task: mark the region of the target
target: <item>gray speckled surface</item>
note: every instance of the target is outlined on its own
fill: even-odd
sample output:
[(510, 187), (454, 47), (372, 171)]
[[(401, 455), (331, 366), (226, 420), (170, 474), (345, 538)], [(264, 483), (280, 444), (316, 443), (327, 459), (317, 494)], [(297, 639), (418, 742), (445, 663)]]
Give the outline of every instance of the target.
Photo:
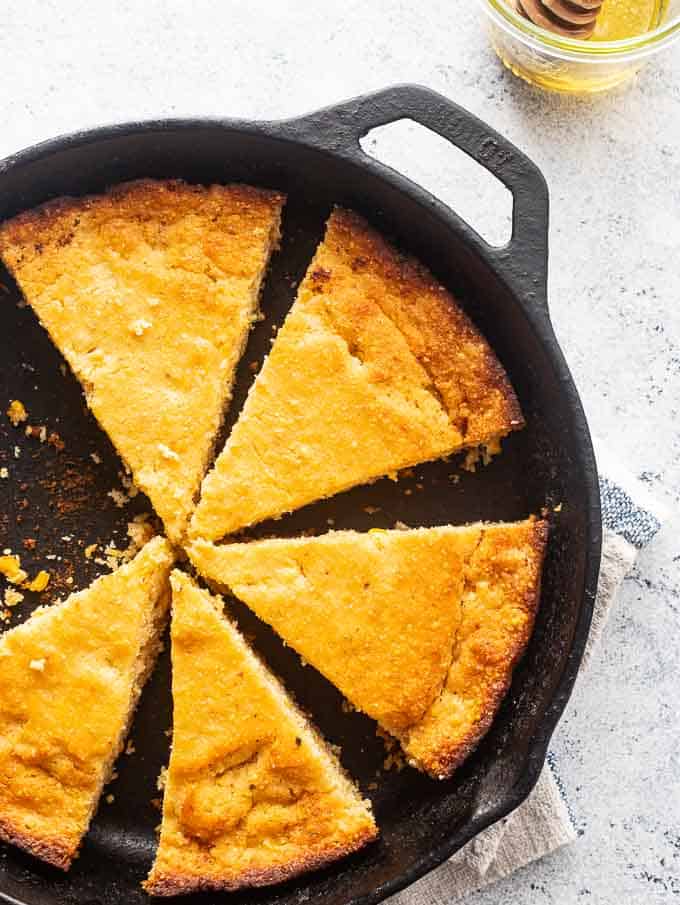
[[(0, 95), (0, 156), (54, 134), (102, 122), (166, 115), (289, 116), (394, 82), (417, 81), (446, 93), (508, 135), (541, 165), (552, 189), (551, 305), (555, 326), (575, 374), (593, 427), (614, 454), (668, 503), (672, 514), (665, 531), (641, 559), (636, 573), (628, 580), (593, 667), (580, 682), (553, 744), (556, 760), (582, 835), (578, 843), (470, 900), (473, 905), (595, 902), (612, 905), (624, 902), (667, 903), (680, 896), (680, 764), (677, 744), (680, 689), (680, 518), (676, 513), (680, 490), (680, 45), (654, 64), (628, 89), (594, 99), (566, 99), (535, 92), (502, 70), (486, 43), (474, 3), (461, 0), (298, 2), (128, 2), (26, 0), (3, 8), (0, 37), (3, 83)], [(433, 150), (413, 173), (476, 217), (489, 210), (479, 194), (462, 186), (455, 170)], [(381, 151), (412, 167), (419, 138), (405, 143), (387, 135), (379, 143)]]

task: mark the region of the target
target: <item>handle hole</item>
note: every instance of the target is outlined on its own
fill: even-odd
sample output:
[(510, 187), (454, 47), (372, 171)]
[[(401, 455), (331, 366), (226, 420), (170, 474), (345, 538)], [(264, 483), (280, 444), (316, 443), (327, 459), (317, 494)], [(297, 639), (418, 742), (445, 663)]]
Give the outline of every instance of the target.
[(360, 141), (362, 149), (371, 157), (403, 174), (444, 202), (476, 230), (489, 245), (496, 247), (504, 246), (510, 241), (512, 233), (513, 198), (511, 192), (495, 176), (460, 149), (428, 128), (408, 119), (401, 119), (369, 131)]

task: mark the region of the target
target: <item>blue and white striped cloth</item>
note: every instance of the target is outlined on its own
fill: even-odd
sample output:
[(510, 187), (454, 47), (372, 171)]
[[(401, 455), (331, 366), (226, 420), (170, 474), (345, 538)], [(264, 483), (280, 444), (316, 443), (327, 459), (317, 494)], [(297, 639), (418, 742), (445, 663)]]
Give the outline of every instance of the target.
[[(573, 816), (552, 760), (550, 755), (533, 793), (515, 812), (478, 836), (444, 865), (390, 900), (391, 905), (448, 905), (511, 874), (522, 867), (574, 841), (577, 837)], [(610, 610), (625, 577), (631, 570), (640, 551), (650, 543), (663, 525), (658, 505), (649, 496), (644, 486), (611, 463), (600, 459), (600, 485), (604, 534), (601, 570), (590, 636), (582, 667), (583, 672), (600, 638)]]

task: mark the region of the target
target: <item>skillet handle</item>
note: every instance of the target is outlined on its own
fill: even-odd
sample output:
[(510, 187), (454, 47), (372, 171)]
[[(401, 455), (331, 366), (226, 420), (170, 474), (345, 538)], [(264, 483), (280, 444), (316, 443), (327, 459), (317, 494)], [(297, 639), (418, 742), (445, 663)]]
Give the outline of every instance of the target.
[(447, 207), (430, 196), (429, 201), (455, 215), (470, 242), (477, 246), (483, 256), (491, 259), (510, 287), (524, 298), (537, 304), (547, 313), (549, 193), (544, 177), (536, 165), (511, 143), (476, 117), (445, 97), (425, 87), (407, 84), (395, 86), (329, 107), (287, 123), (299, 140), (390, 174), (393, 170), (364, 153), (359, 140), (374, 128), (403, 119), (410, 119), (435, 132), (466, 153), (500, 180), (513, 195), (512, 235), (508, 244), (500, 248), (490, 246), (466, 223)]

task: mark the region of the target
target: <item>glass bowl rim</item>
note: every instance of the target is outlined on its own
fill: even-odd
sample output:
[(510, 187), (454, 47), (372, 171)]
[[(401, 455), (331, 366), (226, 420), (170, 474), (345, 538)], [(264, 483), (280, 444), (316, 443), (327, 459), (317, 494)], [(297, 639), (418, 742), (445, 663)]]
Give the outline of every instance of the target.
[(610, 59), (614, 57), (644, 55), (655, 52), (680, 37), (680, 14), (675, 15), (652, 30), (641, 35), (617, 41), (596, 42), (565, 37), (553, 34), (526, 19), (513, 9), (506, 0), (476, 0), (497, 25), (525, 43), (541, 49), (549, 49), (557, 53), (592, 61)]

